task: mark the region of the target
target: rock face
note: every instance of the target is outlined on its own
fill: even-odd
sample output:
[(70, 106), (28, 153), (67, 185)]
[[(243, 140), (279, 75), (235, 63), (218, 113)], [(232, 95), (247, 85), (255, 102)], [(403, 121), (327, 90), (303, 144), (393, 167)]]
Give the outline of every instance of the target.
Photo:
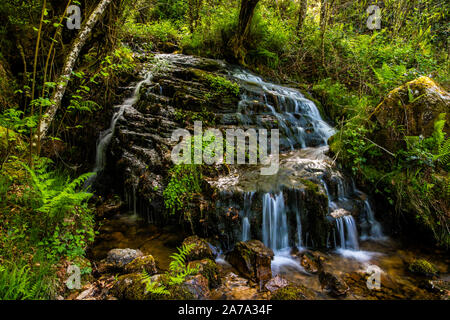
[(251, 240), (246, 242), (238, 242), (232, 252), (227, 255), (227, 261), (239, 271), (244, 276), (258, 283), (269, 281), (272, 277), (271, 262), (274, 256), (273, 251), (265, 246), (261, 241), (255, 240)]
[(192, 261), (206, 259), (215, 259), (214, 254), (210, 246), (206, 241), (207, 240), (202, 239), (197, 236), (193, 236), (186, 238), (183, 242), (183, 246), (192, 246), (192, 249), (187, 257), (187, 262)]
[(106, 260), (106, 262), (112, 264), (113, 267), (120, 268), (124, 268), (127, 264), (131, 262), (137, 258), (143, 256), (143, 253), (139, 250), (132, 249), (126, 248), (128, 249), (113, 249), (109, 251)]
[[(379, 125), (379, 129), (375, 134), (375, 142), (385, 147), (392, 152), (399, 150), (404, 144), (404, 136), (420, 136), (429, 137), (433, 133), (434, 127), (434, 123), (440, 113), (447, 113), (447, 123), (445, 130), (449, 135), (450, 105), (450, 94), (447, 92), (431, 79), (423, 76), (391, 91), (377, 109), (374, 116)], [(403, 127), (405, 131), (397, 130)]]

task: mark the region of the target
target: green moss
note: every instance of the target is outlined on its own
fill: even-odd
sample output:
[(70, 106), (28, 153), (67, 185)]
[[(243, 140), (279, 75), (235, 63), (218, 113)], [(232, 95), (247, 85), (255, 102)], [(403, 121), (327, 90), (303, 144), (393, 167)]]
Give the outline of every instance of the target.
[(419, 259), (414, 261), (410, 264), (408, 268), (411, 272), (423, 275), (434, 275), (438, 273), (437, 269), (429, 262), (427, 260), (423, 259)]
[(271, 299), (272, 300), (303, 300), (307, 299), (303, 292), (302, 288), (291, 285), (281, 288), (277, 290), (272, 294)]
[(301, 181), (303, 185), (304, 184), (307, 189), (312, 191), (317, 194), (318, 193), (320, 193), (320, 190), (318, 185), (311, 181), (306, 179), (302, 179)]

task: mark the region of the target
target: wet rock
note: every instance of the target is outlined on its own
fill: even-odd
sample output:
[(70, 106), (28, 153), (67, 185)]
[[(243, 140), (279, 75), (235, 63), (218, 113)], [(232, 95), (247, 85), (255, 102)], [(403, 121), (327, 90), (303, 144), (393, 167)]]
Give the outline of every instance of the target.
[(128, 273), (141, 273), (145, 271), (148, 275), (153, 275), (157, 273), (158, 272), (156, 262), (152, 255), (146, 255), (148, 256), (144, 256), (138, 257), (131, 262), (126, 265), (125, 268), (125, 272)]
[(239, 276), (234, 273), (230, 272), (222, 279), (222, 285), (220, 286), (211, 293), (211, 296), (216, 299), (223, 300), (253, 300), (258, 298), (258, 289), (250, 284), (248, 280)]
[(197, 275), (188, 277), (181, 287), (188, 292), (192, 294), (195, 299), (206, 299), (209, 295), (210, 294), (209, 287), (209, 282), (207, 278), (200, 274)]
[(277, 276), (273, 278), (266, 283), (264, 287), (269, 291), (272, 292), (274, 292), (289, 285), (289, 282), (281, 276), (277, 275)]
[(143, 254), (140, 250), (131, 249), (127, 248), (128, 249), (113, 249), (109, 251), (107, 255), (106, 262), (114, 267), (119, 269), (124, 267), (135, 259), (144, 255)]
[[(114, 284), (110, 291), (112, 295), (120, 300), (146, 300), (157, 299), (161, 297), (154, 294), (147, 290), (146, 285), (143, 280), (143, 275), (139, 273), (134, 273), (120, 276)], [(153, 277), (151, 281), (159, 281), (158, 275)]]
[(288, 285), (277, 290), (272, 294), (271, 299), (272, 300), (306, 300), (307, 298), (305, 294), (304, 293), (304, 288), (297, 286), (292, 285)]
[(331, 273), (321, 270), (319, 274), (319, 281), (323, 290), (325, 289), (326, 292), (330, 295), (334, 297), (341, 297), (346, 296), (349, 289), (348, 285), (341, 279), (337, 276)]
[(187, 262), (192, 261), (205, 259), (209, 259), (214, 260), (214, 255), (213, 251), (207, 241), (196, 236), (192, 236), (187, 238), (183, 241), (183, 246), (192, 246), (192, 248), (188, 256), (187, 257)]
[(444, 300), (450, 300), (450, 281), (442, 280), (427, 280), (424, 286), (426, 289), (432, 292), (437, 293), (439, 294), (441, 299)]
[(193, 269), (197, 268), (198, 272), (206, 278), (208, 279), (209, 284), (210, 288), (214, 288), (218, 287), (221, 283), (221, 280), (218, 266), (217, 265), (213, 260), (209, 259), (202, 259), (204, 260), (199, 260), (193, 261), (189, 263), (189, 267)]
[(424, 259), (418, 259), (409, 264), (408, 269), (410, 272), (424, 276), (431, 277), (438, 275), (438, 271), (431, 263)]
[(319, 264), (318, 260), (319, 258), (314, 256), (313, 254), (305, 252), (307, 253), (304, 253), (300, 254), (300, 263), (305, 270), (310, 273), (315, 274), (319, 271)]
[(118, 198), (109, 198), (102, 203), (101, 205), (96, 208), (96, 216), (99, 218), (105, 218), (110, 217), (119, 212), (121, 208), (123, 205), (123, 203), (120, 198), (116, 197)]
[(244, 276), (258, 283), (269, 281), (272, 277), (271, 264), (274, 254), (272, 250), (268, 248), (259, 240), (251, 240), (246, 242), (238, 242), (232, 252), (227, 255), (227, 261), (239, 271)]

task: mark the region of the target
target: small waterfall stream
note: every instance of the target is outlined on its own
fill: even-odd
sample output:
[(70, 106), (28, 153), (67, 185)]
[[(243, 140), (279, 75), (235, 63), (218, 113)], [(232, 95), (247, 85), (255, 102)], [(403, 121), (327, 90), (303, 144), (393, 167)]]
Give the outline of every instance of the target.
[[(143, 80), (139, 81), (134, 88), (131, 97), (127, 98), (122, 104), (114, 107), (115, 111), (112, 118), (111, 123), (109, 128), (102, 132), (101, 132), (97, 143), (96, 152), (96, 158), (95, 165), (93, 169), (94, 174), (85, 182), (85, 187), (91, 186), (94, 182), (99, 174), (104, 170), (106, 163), (106, 153), (107, 149), (110, 144), (115, 132), (117, 121), (123, 116), (125, 109), (132, 107), (139, 99), (140, 90), (143, 85), (151, 82), (152, 76), (151, 72), (146, 72)], [(132, 196), (134, 197), (133, 201), (135, 204), (136, 200), (135, 194)], [(134, 204), (134, 208), (136, 207)]]
[[(259, 77), (240, 69), (231, 73), (233, 77), (242, 80), (244, 91), (238, 106), (239, 118), (245, 125), (264, 125), (263, 115), (255, 113), (256, 105), (263, 103), (267, 111), (263, 114), (272, 116), (276, 121), (282, 134), (280, 145), (286, 149), (290, 150), (310, 148), (320, 150), (320, 147), (327, 146), (328, 140), (336, 131), (323, 120), (318, 109), (314, 103), (306, 98), (297, 90), (266, 82)], [(302, 208), (296, 208), (295, 213), (296, 228), (289, 228), (287, 203), (293, 199), (285, 199), (285, 195), (282, 190), (268, 192), (262, 195), (262, 222), (261, 239), (265, 245), (274, 250), (276, 256), (283, 256), (286, 264), (289, 250), (294, 244), (292, 239), (295, 238), (295, 246), (300, 249), (304, 246), (314, 246), (313, 239), (309, 239), (309, 231), (302, 228)], [(341, 209), (346, 214), (334, 218), (335, 224), (335, 232), (327, 237), (328, 247), (333, 242), (336, 249), (359, 251), (358, 225), (355, 219), (345, 208), (349, 202), (361, 202), (357, 197), (362, 193), (354, 187), (353, 180), (350, 184), (336, 169), (327, 183), (323, 177), (319, 175), (319, 182), (322, 186), (328, 198), (329, 214)], [(363, 203), (361, 218), (362, 240), (373, 239), (380, 239), (382, 235), (380, 224), (376, 221), (373, 211), (367, 198)], [(241, 240), (245, 241), (249, 239), (250, 229), (254, 227), (250, 224), (248, 196), (245, 196), (245, 212), (242, 216), (242, 235)], [(298, 160), (321, 161), (319, 157)], [(330, 193), (330, 181), (334, 186), (334, 194)], [(315, 156), (324, 154), (322, 150), (318, 152), (312, 152)], [(263, 93), (263, 101), (259, 96)]]

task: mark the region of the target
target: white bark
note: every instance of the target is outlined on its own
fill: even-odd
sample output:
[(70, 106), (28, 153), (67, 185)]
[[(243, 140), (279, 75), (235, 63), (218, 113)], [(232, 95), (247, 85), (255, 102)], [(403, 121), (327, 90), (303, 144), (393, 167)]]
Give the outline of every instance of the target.
[(39, 140), (41, 140), (45, 137), (50, 126), (57, 112), (61, 105), (61, 102), (66, 90), (67, 85), (70, 79), (71, 74), (79, 55), (87, 40), (93, 28), (102, 16), (105, 10), (112, 0), (101, 0), (100, 2), (91, 14), (88, 19), (84, 24), (77, 37), (73, 43), (70, 52), (66, 58), (62, 72), (58, 80), (58, 84), (52, 96), (52, 105), (47, 110), (39, 125), (38, 132)]

